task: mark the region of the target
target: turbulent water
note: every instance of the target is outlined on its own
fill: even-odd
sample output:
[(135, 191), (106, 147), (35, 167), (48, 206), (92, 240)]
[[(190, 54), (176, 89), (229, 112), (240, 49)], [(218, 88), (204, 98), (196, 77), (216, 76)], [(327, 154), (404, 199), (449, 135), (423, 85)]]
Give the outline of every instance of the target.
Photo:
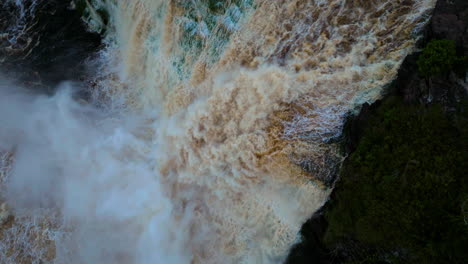
[(378, 99), (384, 87), (393, 79), (404, 57), (412, 51), (420, 31), (428, 20), (436, 0), (240, 0), (216, 1), (194, 0), (81, 0), (70, 7), (86, 6), (83, 19), (90, 29), (103, 33), (106, 45), (92, 64), (100, 67), (87, 81), (93, 95), (89, 102), (74, 99), (75, 84), (64, 82), (51, 97), (34, 94), (7, 81), (0, 82), (0, 133), (2, 196), (6, 202), (1, 209), (14, 215), (14, 219), (4, 220), (0, 235), (0, 263), (282, 263), (294, 243), (298, 242), (300, 227), (327, 199), (332, 187), (333, 177), (342, 159), (335, 139), (340, 135), (345, 116), (364, 103)]

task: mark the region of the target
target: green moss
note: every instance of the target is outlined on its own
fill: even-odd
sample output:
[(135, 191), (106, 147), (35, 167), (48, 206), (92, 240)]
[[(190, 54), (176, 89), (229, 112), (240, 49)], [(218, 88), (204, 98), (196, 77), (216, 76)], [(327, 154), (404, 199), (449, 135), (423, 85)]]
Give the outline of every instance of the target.
[[(331, 208), (326, 215), (329, 225), (325, 238), (327, 245), (332, 248), (336, 245), (350, 240), (357, 241), (371, 248), (382, 250), (387, 254), (370, 255), (357, 257), (361, 263), (378, 263), (385, 259), (384, 263), (462, 263), (467, 259), (468, 227), (466, 223), (468, 206), (468, 191), (466, 182), (468, 141), (467, 134), (468, 125), (467, 118), (462, 106), (457, 114), (447, 117), (439, 106), (415, 106), (403, 104), (399, 98), (390, 98), (379, 107), (365, 129), (366, 132), (356, 150), (345, 163)], [(401, 252), (396, 257), (388, 252)], [(395, 257), (390, 262), (389, 254)]]
[(464, 72), (467, 67), (467, 57), (457, 57), (455, 44), (454, 41), (448, 40), (431, 40), (424, 49), (417, 61), (418, 69), (421, 75), (428, 77), (447, 73), (453, 70), (460, 72)]

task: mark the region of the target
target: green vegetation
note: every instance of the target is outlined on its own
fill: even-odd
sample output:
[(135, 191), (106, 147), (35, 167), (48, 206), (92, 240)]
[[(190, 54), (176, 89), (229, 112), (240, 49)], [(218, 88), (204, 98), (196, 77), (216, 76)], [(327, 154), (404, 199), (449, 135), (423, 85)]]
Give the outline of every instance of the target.
[(365, 128), (365, 132), (355, 152), (348, 158), (343, 167), (340, 181), (337, 185), (336, 195), (326, 216), (329, 226), (325, 236), (325, 242), (330, 249), (347, 248), (349, 263), (464, 263), (468, 257), (468, 194), (466, 173), (468, 172), (468, 117), (465, 110), (468, 106), (466, 99), (455, 114), (447, 116), (440, 106), (405, 105), (400, 98), (393, 97), (384, 101), (371, 118)]
[(457, 57), (455, 43), (450, 40), (431, 40), (424, 49), (418, 59), (417, 63), (419, 72), (425, 77), (428, 77), (436, 75), (445, 74), (453, 70), (457, 72), (464, 72), (467, 68), (467, 61), (468, 61), (466, 57)]

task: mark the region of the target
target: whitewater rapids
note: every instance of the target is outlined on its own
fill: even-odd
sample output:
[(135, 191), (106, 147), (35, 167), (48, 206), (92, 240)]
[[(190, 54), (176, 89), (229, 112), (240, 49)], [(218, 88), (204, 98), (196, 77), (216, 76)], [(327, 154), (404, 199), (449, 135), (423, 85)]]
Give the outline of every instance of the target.
[(74, 83), (63, 83), (52, 97), (33, 94), (6, 81), (0, 83), (0, 135), (2, 199), (6, 202), (1, 208), (15, 216), (3, 223), (0, 234), (0, 263), (120, 263), (124, 264), (173, 263), (282, 263), (294, 243), (298, 242), (301, 225), (326, 202), (332, 187), (331, 181), (342, 159), (335, 139), (340, 135), (345, 116), (365, 102), (372, 102), (379, 98), (384, 87), (393, 80), (403, 59), (410, 53), (435, 4), (435, 0), (277, 0), (186, 1), (180, 0), (87, 0), (84, 20), (91, 30), (103, 32), (106, 46), (94, 62), (100, 65), (96, 74), (88, 78), (93, 95), (89, 103), (74, 99)]

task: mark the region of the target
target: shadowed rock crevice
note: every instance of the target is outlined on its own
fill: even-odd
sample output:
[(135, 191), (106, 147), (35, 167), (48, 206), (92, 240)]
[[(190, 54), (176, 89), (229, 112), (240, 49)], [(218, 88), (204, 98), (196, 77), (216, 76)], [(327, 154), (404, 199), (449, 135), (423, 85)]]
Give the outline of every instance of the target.
[(45, 1), (26, 0), (22, 1), (6, 1), (0, 4), (0, 70), (10, 79), (20, 80), (30, 87), (52, 87), (63, 80), (78, 80), (86, 74), (87, 67), (84, 61), (99, 49), (101, 43), (101, 38), (99, 34), (87, 31), (86, 25), (82, 21), (80, 12), (74, 8), (70, 1), (53, 0)]

